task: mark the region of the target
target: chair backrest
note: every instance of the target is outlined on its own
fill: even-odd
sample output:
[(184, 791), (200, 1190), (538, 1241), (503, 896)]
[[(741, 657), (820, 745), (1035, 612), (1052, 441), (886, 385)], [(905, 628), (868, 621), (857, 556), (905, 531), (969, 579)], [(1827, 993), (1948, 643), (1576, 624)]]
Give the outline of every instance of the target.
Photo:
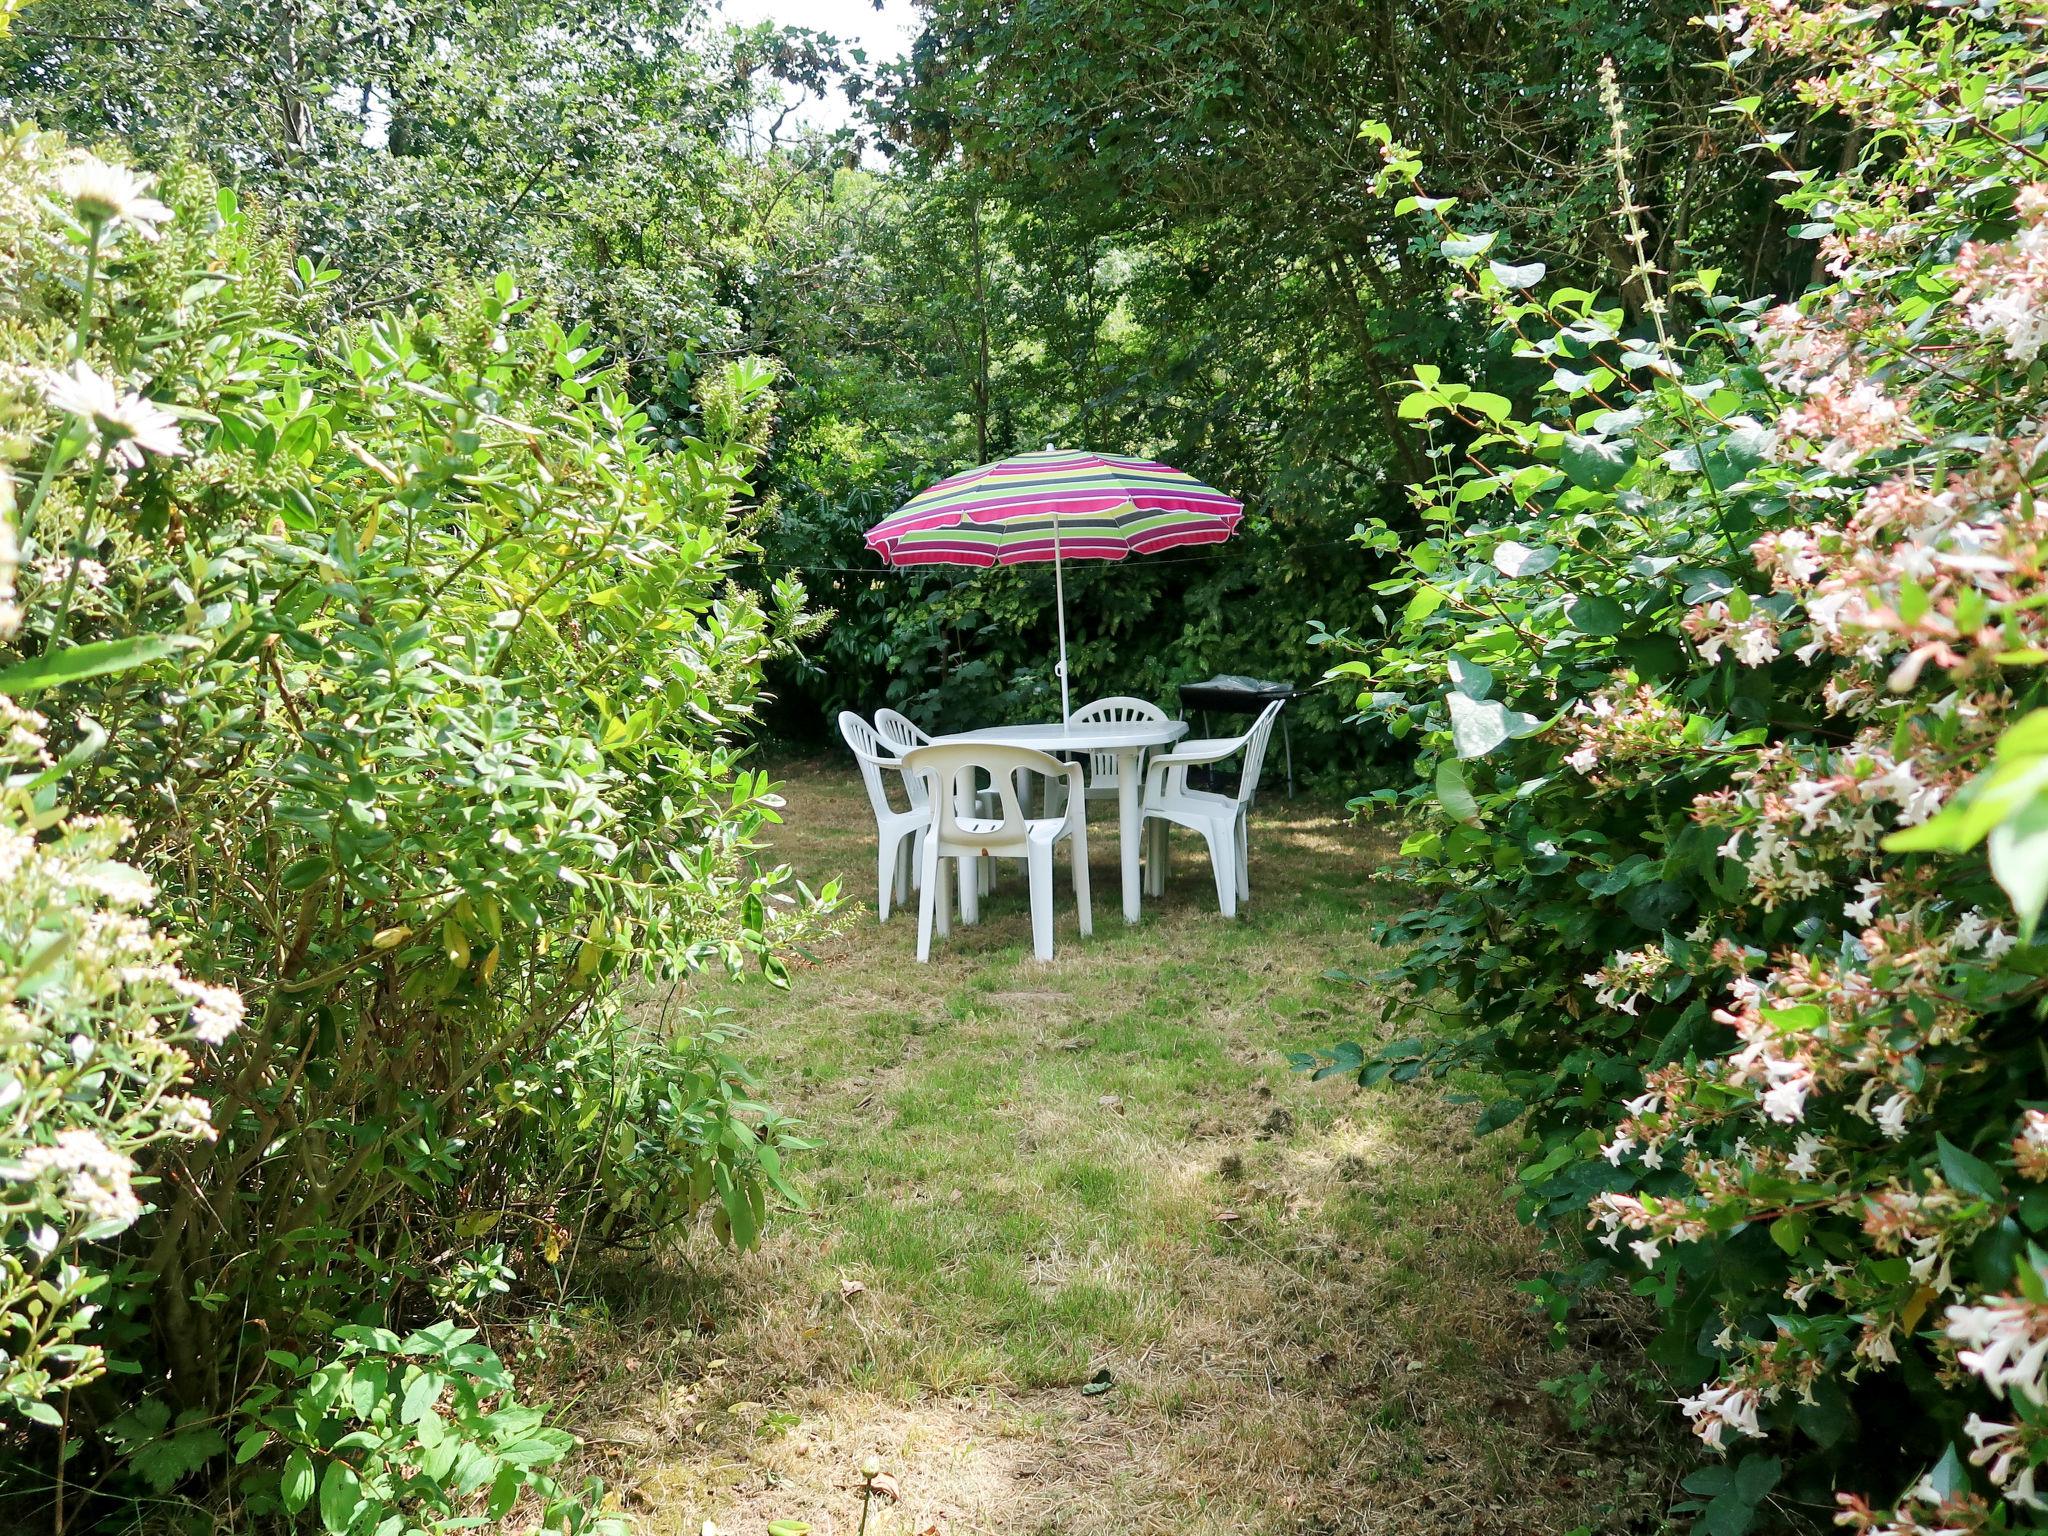
[(1274, 700), (1265, 707), (1245, 739), (1246, 745), (1244, 763), (1236, 795), (1239, 804), (1249, 804), (1256, 792), (1266, 750), (1274, 724), (1284, 705), (1285, 700)]
[(875, 711), (874, 724), (882, 738), (899, 750), (907, 750), (912, 747), (931, 744), (932, 737), (901, 712), (885, 707)]
[[(868, 721), (852, 711), (842, 711), (838, 716), (838, 725), (843, 737), (857, 759), (872, 808), (878, 819), (898, 813), (889, 801), (884, 776), (885, 770), (899, 770), (902, 765), (899, 757), (881, 737)], [(912, 809), (918, 805), (913, 799)]]
[[(1074, 723), (1110, 723), (1163, 722), (1169, 718), (1164, 710), (1144, 699), (1130, 696), (1112, 696), (1091, 701), (1073, 712), (1069, 719)], [(1114, 777), (1117, 769), (1117, 755), (1113, 752), (1099, 751), (1090, 753), (1090, 782)]]
[[(1051, 756), (1031, 749), (986, 742), (938, 743), (911, 749), (902, 758), (905, 777), (922, 779), (927, 802), (934, 808), (934, 827), (942, 850), (950, 852), (970, 851), (1021, 855), (1026, 849), (1028, 826), (1018, 783), (1019, 775), (1026, 772), (1051, 777), (1063, 777), (1067, 767)], [(980, 775), (986, 775), (997, 797), (1001, 817), (993, 828), (983, 819), (971, 830), (961, 825), (961, 806), (973, 809)]]
[[(908, 717), (892, 709), (885, 707), (875, 711), (874, 722), (876, 730), (887, 745), (886, 750), (898, 756), (912, 748), (930, 744), (933, 738)], [(922, 808), (925, 804), (924, 780), (918, 776), (906, 773), (902, 779), (913, 808)]]

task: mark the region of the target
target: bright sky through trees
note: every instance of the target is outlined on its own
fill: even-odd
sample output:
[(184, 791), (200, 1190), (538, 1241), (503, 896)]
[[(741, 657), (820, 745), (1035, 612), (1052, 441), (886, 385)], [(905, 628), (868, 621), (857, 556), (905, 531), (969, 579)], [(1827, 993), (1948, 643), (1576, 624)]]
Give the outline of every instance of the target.
[[(879, 61), (907, 52), (917, 30), (916, 8), (909, 0), (802, 0), (723, 0), (722, 10), (729, 19), (747, 26), (764, 21), (828, 33), (866, 52), (870, 61)], [(850, 115), (844, 97), (835, 93), (823, 98), (813, 97), (801, 104), (784, 129), (799, 126), (831, 130), (845, 125)]]

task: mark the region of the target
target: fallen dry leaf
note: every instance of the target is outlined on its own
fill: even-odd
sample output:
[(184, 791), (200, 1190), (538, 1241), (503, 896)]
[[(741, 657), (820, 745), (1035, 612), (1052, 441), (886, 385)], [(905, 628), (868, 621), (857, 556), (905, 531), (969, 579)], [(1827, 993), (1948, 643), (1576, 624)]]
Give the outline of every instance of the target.
[(858, 1280), (847, 1278), (841, 1278), (840, 1289), (842, 1299), (849, 1301), (854, 1297), (864, 1293), (867, 1288), (864, 1283)]

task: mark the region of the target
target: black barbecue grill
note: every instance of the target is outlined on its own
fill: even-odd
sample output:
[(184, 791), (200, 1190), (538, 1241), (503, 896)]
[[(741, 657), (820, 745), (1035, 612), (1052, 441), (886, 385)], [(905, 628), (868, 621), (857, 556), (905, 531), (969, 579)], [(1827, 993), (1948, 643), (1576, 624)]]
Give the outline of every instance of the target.
[[(1255, 716), (1274, 700), (1291, 701), (1299, 696), (1298, 690), (1288, 683), (1230, 674), (1220, 674), (1204, 682), (1181, 684), (1178, 691), (1182, 718), (1186, 718), (1192, 710), (1203, 714), (1203, 735), (1209, 734), (1207, 715), (1212, 712)], [(1280, 718), (1290, 800), (1294, 792), (1291, 749), (1286, 713), (1283, 708)]]

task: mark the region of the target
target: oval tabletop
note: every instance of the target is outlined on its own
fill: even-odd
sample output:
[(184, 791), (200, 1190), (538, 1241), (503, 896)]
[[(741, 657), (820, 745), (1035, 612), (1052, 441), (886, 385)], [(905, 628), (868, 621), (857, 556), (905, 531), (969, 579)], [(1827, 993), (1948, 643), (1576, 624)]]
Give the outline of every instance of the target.
[(1189, 725), (1183, 720), (1152, 721), (1049, 723), (984, 728), (934, 737), (937, 743), (987, 742), (1023, 746), (1046, 751), (1124, 751), (1169, 745), (1185, 735)]

